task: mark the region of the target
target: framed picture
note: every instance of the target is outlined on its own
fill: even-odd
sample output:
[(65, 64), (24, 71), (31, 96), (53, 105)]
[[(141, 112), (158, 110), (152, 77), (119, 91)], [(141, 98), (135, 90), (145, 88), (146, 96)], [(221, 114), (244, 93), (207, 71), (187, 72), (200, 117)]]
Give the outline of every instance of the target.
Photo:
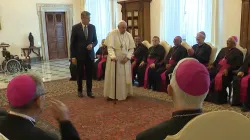
[(134, 17), (138, 17), (138, 11), (134, 11)]
[(132, 26), (132, 20), (128, 20), (128, 26)]
[(138, 21), (136, 20), (134, 20), (134, 26), (138, 26)]
[(132, 17), (132, 13), (131, 12), (127, 12), (127, 17)]
[(139, 35), (138, 31), (139, 33), (138, 29), (135, 29), (135, 36), (138, 36)]

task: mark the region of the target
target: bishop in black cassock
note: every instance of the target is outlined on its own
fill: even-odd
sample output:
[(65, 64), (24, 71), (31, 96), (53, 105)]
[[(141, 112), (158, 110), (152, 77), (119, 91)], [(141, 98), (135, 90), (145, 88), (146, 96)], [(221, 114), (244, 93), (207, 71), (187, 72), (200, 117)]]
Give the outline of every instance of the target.
[(138, 70), (139, 66), (142, 61), (146, 62), (147, 60), (148, 52), (148, 48), (144, 45), (141, 43), (141, 41), (140, 37), (135, 37), (134, 40), (135, 40), (135, 44), (136, 48), (134, 49), (134, 53), (131, 60), (132, 66), (131, 65), (132, 73), (132, 79), (134, 83), (136, 76), (137, 74), (138, 76)]
[(166, 53), (164, 47), (158, 43), (160, 43), (160, 41), (159, 37), (155, 36), (152, 41), (153, 41), (153, 46), (149, 48), (148, 53), (148, 57), (146, 62), (144, 61), (143, 60), (139, 66), (139, 71), (138, 78), (139, 86), (143, 86), (144, 84), (144, 88), (151, 88), (154, 74), (153, 76), (152, 70), (155, 69), (158, 64), (163, 62), (165, 54)]
[(211, 82), (209, 95), (208, 96), (208, 101), (211, 101), (218, 104), (222, 104), (227, 103), (227, 93), (226, 89), (232, 81), (233, 79), (233, 71), (234, 71), (238, 70), (241, 66), (243, 62), (243, 54), (240, 50), (236, 48), (237, 38), (238, 37), (232, 36), (234, 37), (230, 37), (227, 41), (227, 47), (222, 49), (221, 50), (217, 56), (216, 59), (213, 64), (208, 67), (210, 75)]
[(238, 85), (239, 85), (238, 89), (240, 90), (237, 90), (241, 92), (238, 93), (233, 93), (236, 94), (240, 94), (240, 101), (242, 104), (242, 111), (245, 112), (249, 111), (250, 109), (250, 55), (248, 55), (245, 60), (243, 64), (239, 70), (238, 74), (237, 75), (242, 78)]
[(192, 49), (187, 51), (189, 52), (189, 55), (190, 56), (196, 59), (201, 63), (205, 65), (208, 65), (211, 53), (211, 47), (207, 44), (204, 42), (206, 37), (206, 36), (205, 32), (202, 31), (198, 33), (196, 38), (197, 42), (197, 44), (193, 45)]
[[(202, 105), (205, 98), (208, 92), (210, 83), (209, 78), (209, 74), (205, 66), (201, 64), (196, 60), (192, 58), (185, 58), (180, 61), (176, 66), (173, 72), (172, 78), (170, 84), (168, 88), (168, 94), (172, 97), (175, 110), (176, 111), (172, 113), (172, 117), (168, 120), (161, 123), (140, 133), (136, 136), (136, 140), (161, 140), (165, 139), (169, 135), (175, 135), (191, 120), (202, 113)], [(190, 80), (191, 77), (194, 80)], [(188, 82), (185, 81), (191, 81), (187, 83)]]
[(181, 45), (182, 39), (180, 36), (176, 36), (174, 40), (174, 45), (176, 45), (172, 48), (170, 50), (167, 56), (164, 61), (164, 63), (159, 66), (158, 67), (157, 65), (158, 69), (154, 69), (154, 71), (152, 70), (154, 74), (153, 79), (152, 86), (154, 91), (166, 91), (167, 87), (167, 86), (170, 82), (169, 73), (170, 75), (173, 71), (178, 62), (182, 59), (186, 57), (187, 57), (187, 52), (186, 48), (185, 48)]

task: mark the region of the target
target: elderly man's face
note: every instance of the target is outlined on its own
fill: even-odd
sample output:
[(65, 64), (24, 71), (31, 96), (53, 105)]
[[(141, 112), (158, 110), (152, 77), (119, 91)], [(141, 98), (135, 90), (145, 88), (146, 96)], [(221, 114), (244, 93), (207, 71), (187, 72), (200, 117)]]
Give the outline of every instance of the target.
[(233, 39), (231, 38), (230, 37), (227, 41), (227, 47), (231, 48), (236, 46), (236, 45)]
[(157, 37), (154, 37), (152, 40), (153, 46), (155, 46), (159, 45), (160, 41)]
[(205, 38), (201, 35), (199, 34), (197, 34), (196, 39), (197, 43), (200, 44), (204, 43)]
[(134, 40), (136, 45), (138, 45), (141, 41), (142, 40), (138, 37), (135, 37)]
[(124, 23), (120, 24), (119, 23), (118, 28), (121, 34), (124, 34), (125, 33), (127, 29), (127, 25), (125, 23), (123, 24)]
[(102, 45), (104, 45), (105, 39), (102, 40)]
[(85, 15), (83, 16), (81, 16), (82, 23), (85, 25), (88, 25), (90, 22), (90, 17)]
[(181, 38), (177, 37), (175, 37), (173, 42), (175, 46), (180, 46), (181, 44)]

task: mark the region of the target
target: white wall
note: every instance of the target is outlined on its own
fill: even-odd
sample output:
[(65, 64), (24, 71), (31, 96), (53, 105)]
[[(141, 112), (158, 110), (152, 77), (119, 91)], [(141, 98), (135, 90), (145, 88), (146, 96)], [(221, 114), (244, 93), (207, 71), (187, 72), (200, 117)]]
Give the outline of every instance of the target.
[(0, 0), (0, 14), (1, 20), (2, 30), (0, 30), (0, 43), (3, 42), (19, 47), (19, 48), (28, 47), (29, 43), (28, 36), (29, 32), (32, 32), (34, 37), (35, 42), (35, 46), (41, 44), (40, 38), (40, 34), (38, 17), (37, 13), (36, 6), (37, 3), (56, 4), (73, 4), (73, 11), (74, 23), (80, 21), (80, 1), (78, 0)]
[(151, 26), (151, 39), (154, 36), (159, 36), (160, 38), (160, 23), (161, 7), (161, 0), (152, 0), (152, 1), (150, 5), (150, 20), (151, 24), (150, 22)]

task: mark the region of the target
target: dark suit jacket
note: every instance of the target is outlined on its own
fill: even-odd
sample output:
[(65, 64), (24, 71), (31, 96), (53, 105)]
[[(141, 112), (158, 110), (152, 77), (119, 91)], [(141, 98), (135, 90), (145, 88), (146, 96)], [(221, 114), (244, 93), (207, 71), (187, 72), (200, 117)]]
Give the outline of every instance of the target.
[[(6, 137), (11, 140), (59, 140), (59, 138), (54, 134), (46, 132), (37, 127), (36, 127), (28, 120), (21, 117), (9, 114), (4, 118), (0, 119), (0, 133), (1, 133)], [(79, 136), (77, 132), (73, 126), (70, 121), (62, 121), (64, 122), (60, 122), (60, 130), (62, 138), (62, 140), (80, 140)]]
[(212, 49), (211, 48), (208, 44), (204, 43), (204, 44), (200, 46), (197, 44), (192, 47), (194, 51), (195, 52), (193, 57), (199, 61), (200, 63), (204, 64), (208, 64), (209, 62), (210, 57)]
[[(199, 114), (203, 112), (202, 111), (198, 109), (199, 110), (190, 110), (174, 112), (171, 119), (163, 122), (151, 128), (140, 133), (136, 136), (136, 140), (163, 140), (169, 135), (174, 135), (178, 133), (188, 122)], [(189, 116), (180, 116), (182, 115), (191, 115)]]
[[(72, 27), (71, 40), (70, 44), (71, 58), (75, 58), (78, 60), (87, 60), (85, 59), (89, 56), (91, 60), (94, 60), (95, 58), (94, 48), (97, 44), (98, 43), (97, 38), (95, 26), (91, 24), (88, 25), (88, 39), (86, 40), (82, 25), (80, 22), (79, 24), (77, 24)], [(87, 46), (90, 44), (92, 44), (93, 47), (91, 51), (87, 50)]]

